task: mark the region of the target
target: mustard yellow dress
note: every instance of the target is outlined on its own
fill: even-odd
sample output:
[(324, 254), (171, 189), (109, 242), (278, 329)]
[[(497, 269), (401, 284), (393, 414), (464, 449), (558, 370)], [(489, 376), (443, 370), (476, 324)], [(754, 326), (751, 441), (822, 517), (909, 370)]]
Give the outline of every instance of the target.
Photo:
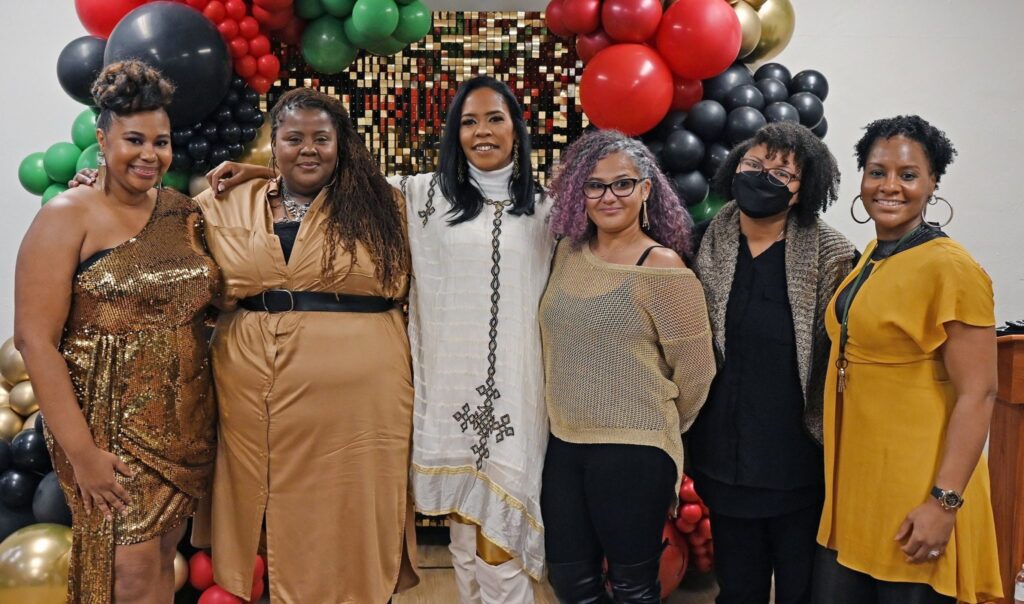
[[(878, 261), (854, 298), (849, 315), (845, 390), (837, 401), (837, 360), (840, 329), (834, 296), (825, 323), (832, 342), (824, 411), (826, 494), (817, 542), (838, 552), (838, 563), (883, 581), (926, 583), (939, 593), (970, 603), (991, 600), (1001, 595), (987, 461), (982, 455), (964, 493), (965, 504), (959, 511), (945, 554), (932, 563), (908, 564), (894, 537), (906, 514), (928, 498), (944, 451), (946, 429), (957, 397), (940, 355), (946, 336), (943, 324), (952, 320), (979, 327), (995, 326), (992, 280), (959, 243), (942, 236)], [(873, 242), (837, 292), (842, 292), (870, 258), (878, 242)]]

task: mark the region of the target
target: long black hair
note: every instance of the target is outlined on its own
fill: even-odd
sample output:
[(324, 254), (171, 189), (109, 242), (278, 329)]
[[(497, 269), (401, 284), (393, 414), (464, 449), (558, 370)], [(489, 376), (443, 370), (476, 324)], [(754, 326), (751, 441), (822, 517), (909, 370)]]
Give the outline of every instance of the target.
[[(493, 77), (481, 75), (464, 82), (459, 88), (449, 106), (440, 144), (438, 178), (441, 191), (453, 204), (448, 213), (450, 226), (474, 219), (482, 210), (485, 198), (468, 177), (468, 162), (460, 142), (461, 117), (464, 103), (470, 93), (486, 86), (501, 95), (510, 114), (519, 147), (517, 178), (510, 179), (508, 192), (513, 204), (508, 213), (516, 215), (530, 215), (534, 213), (535, 196), (540, 186), (535, 182), (532, 165), (530, 137), (520, 104), (507, 85)], [(463, 179), (459, 178), (460, 167), (464, 174)]]

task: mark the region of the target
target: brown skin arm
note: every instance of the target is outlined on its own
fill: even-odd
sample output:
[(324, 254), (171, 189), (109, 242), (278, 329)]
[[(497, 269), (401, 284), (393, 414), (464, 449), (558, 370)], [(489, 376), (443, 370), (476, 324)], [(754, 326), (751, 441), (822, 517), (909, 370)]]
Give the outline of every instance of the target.
[[(948, 424), (943, 455), (935, 480), (935, 485), (944, 490), (953, 490), (962, 494), (976, 467), (988, 435), (997, 387), (995, 331), (990, 327), (976, 327), (953, 321), (945, 324), (947, 339), (942, 351), (944, 364), (957, 395), (956, 401)], [(912, 510), (901, 525), (895, 539), (904, 543), (901, 548), (909, 563), (929, 562), (928, 553), (933, 550), (944, 551), (955, 523), (956, 511), (945, 511), (930, 494), (924, 503)]]
[(256, 178), (271, 179), (275, 177), (274, 171), (270, 167), (226, 161), (222, 163), (207, 173), (206, 178), (214, 192), (217, 199), (224, 199), (226, 191), (242, 183)]
[(117, 457), (96, 447), (75, 395), (67, 365), (58, 348), (64, 325), (70, 312), (72, 283), (88, 228), (85, 205), (66, 198), (56, 198), (39, 211), (23, 240), (17, 258), (15, 281), (15, 345), (22, 355), (30, 375), (46, 424), (67, 455), (74, 469), (87, 512), (94, 506), (109, 516), (111, 509), (118, 510), (129, 500), (128, 493), (114, 481), (114, 469), (128, 475), (131, 471)]

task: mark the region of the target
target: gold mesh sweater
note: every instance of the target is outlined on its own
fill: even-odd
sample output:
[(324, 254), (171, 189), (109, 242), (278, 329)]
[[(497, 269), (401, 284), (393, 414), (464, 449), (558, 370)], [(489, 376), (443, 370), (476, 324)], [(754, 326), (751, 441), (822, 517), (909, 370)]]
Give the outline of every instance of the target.
[(665, 451), (677, 464), (677, 491), (684, 467), (681, 434), (689, 428), (705, 400), (716, 368), (708, 317), (702, 286), (691, 270), (607, 264), (592, 254), (588, 245), (576, 246), (564, 239), (558, 245), (550, 279), (539, 309), (546, 382), (545, 391), (552, 435), (568, 442), (587, 444), (609, 443), (653, 446)]

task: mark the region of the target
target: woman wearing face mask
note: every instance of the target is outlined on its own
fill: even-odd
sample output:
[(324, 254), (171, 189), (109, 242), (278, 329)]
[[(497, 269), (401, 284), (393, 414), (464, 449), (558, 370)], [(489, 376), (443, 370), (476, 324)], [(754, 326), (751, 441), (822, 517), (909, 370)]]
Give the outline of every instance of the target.
[(848, 240), (817, 217), (836, 197), (840, 175), (834, 158), (825, 145), (805, 127), (785, 122), (768, 125), (733, 149), (719, 171), (714, 184), (717, 194), (732, 199), (709, 224), (697, 255), (696, 270), (704, 287), (720, 366), (707, 401), (687, 438), (695, 486), (710, 508), (720, 604), (768, 603), (774, 574), (776, 602), (790, 604), (809, 601), (815, 546), (814, 538), (822, 502), (822, 391), (828, 352), (828, 339), (823, 326), (825, 308), (840, 281), (852, 268), (857, 252)]
[(715, 370), (707, 313), (700, 284), (681, 259), (689, 252), (691, 223), (669, 184), (644, 144), (617, 132), (605, 130), (584, 134), (565, 152), (560, 173), (552, 183), (552, 233), (561, 237), (540, 310), (546, 384), (545, 391), (552, 431), (544, 460), (542, 497), (550, 581), (562, 603), (608, 603), (601, 558), (607, 559), (607, 577), (617, 603), (656, 604), (661, 601), (658, 574), (666, 512), (674, 511), (683, 469), (682, 433), (688, 429), (703, 402)]
[(98, 188), (83, 187), (66, 192), (42, 207), (24, 238), (18, 258), (16, 277), (15, 342), (24, 358), (46, 419), (47, 439), (56, 472), (73, 515), (68, 601), (96, 603), (169, 602), (173, 596), (175, 549), (200, 498), (207, 496), (214, 457), (216, 412), (212, 396), (203, 327), (204, 311), (220, 290), (220, 273), (203, 245), (200, 209), (189, 198), (158, 186), (171, 161), (170, 123), (166, 111), (175, 88), (155, 70), (135, 60), (108, 65), (91, 90), (99, 110), (97, 136), (105, 163)]
[(878, 238), (868, 245), (859, 266), (843, 281), (824, 318), (832, 343), (826, 390), (825, 423), (826, 497), (818, 533), (819, 553), (815, 573), (814, 601), (823, 604), (931, 604), (990, 601), (1002, 597), (987, 466), (983, 453), (996, 392), (996, 357), (993, 290), (990, 278), (966, 250), (932, 222), (931, 208), (949, 204), (935, 195), (937, 186), (956, 152), (944, 133), (916, 115), (872, 121), (856, 146), (857, 166), (863, 170), (860, 193), (851, 208), (857, 220), (860, 199)]

